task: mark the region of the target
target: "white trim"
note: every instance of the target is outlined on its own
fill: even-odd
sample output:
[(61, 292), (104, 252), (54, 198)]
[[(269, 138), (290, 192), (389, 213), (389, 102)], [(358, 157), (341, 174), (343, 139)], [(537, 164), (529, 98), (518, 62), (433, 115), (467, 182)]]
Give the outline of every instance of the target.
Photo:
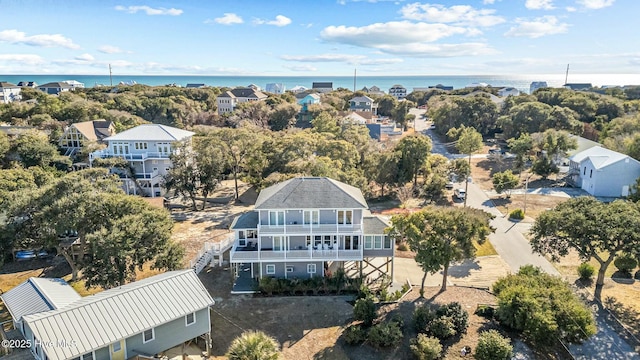
[[(142, 332), (142, 336), (143, 344), (149, 343), (150, 342), (154, 340), (155, 340), (155, 328), (150, 328), (152, 329), (148, 329)], [(151, 339), (145, 340), (145, 333), (150, 330), (151, 330), (151, 335), (152, 335)]]
[[(192, 313), (185, 315), (185, 326), (187, 327), (192, 325), (196, 323), (196, 314), (197, 313), (193, 312)], [(188, 319), (189, 315), (193, 315), (193, 321), (190, 323), (189, 324)]]
[(292, 265), (288, 265), (286, 266), (285, 267), (285, 272), (287, 273), (294, 272), (294, 266)]
[(307, 273), (310, 274), (315, 274), (317, 271), (317, 267), (315, 263), (311, 264), (307, 264)]
[[(276, 271), (275, 266), (275, 264), (265, 264), (265, 270), (267, 275), (275, 275)], [(272, 268), (273, 270), (271, 271), (268, 269)]]

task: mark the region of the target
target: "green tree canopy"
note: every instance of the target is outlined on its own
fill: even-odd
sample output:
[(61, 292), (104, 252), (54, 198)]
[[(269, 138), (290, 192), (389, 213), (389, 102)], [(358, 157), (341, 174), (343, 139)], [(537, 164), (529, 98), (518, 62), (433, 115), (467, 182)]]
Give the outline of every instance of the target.
[(585, 261), (594, 259), (600, 264), (596, 284), (596, 296), (600, 298), (606, 270), (616, 257), (625, 253), (640, 254), (640, 234), (637, 230), (640, 226), (640, 204), (619, 200), (606, 204), (591, 197), (578, 197), (557, 205), (554, 209), (546, 211), (539, 215), (531, 230), (532, 237), (531, 242), (534, 251), (549, 256), (556, 261), (574, 251)]
[(508, 198), (510, 195), (510, 190), (518, 186), (520, 182), (518, 176), (514, 175), (510, 169), (505, 171), (496, 173), (492, 176), (492, 181), (494, 188), (497, 193), (501, 193), (506, 190)]
[(430, 138), (422, 135), (413, 135), (402, 138), (395, 147), (395, 151), (399, 153), (399, 177), (400, 181), (405, 183), (413, 180), (413, 185), (415, 189), (417, 186), (417, 180), (419, 172), (426, 162), (432, 146)]
[(468, 208), (438, 208), (430, 207), (411, 214), (395, 215), (392, 219), (393, 227), (391, 231), (397, 236), (406, 240), (410, 247), (416, 254), (415, 260), (420, 265), (424, 272), (421, 290), (421, 296), (424, 292), (424, 283), (427, 273), (435, 273), (442, 270), (443, 274), (442, 291), (446, 290), (448, 269), (451, 263), (474, 257), (475, 253), (474, 241), (482, 244), (493, 230), (489, 223), (493, 216), (481, 210)]

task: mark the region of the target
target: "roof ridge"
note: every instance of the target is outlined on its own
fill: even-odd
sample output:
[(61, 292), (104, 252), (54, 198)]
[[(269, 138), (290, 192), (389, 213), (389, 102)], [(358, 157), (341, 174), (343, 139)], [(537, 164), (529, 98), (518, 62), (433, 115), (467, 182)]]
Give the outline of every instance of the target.
[(53, 310), (58, 309), (54, 305), (52, 300), (47, 296), (45, 291), (39, 286), (37, 282), (32, 280), (38, 279), (42, 279), (44, 278), (34, 277), (29, 277), (28, 282), (34, 287), (36, 291), (43, 299), (48, 306)]
[[(335, 182), (339, 182), (337, 180), (329, 178), (330, 177), (321, 177), (328, 180), (343, 193), (363, 206), (363, 207), (368, 209), (368, 204), (365, 202), (364, 204), (347, 192), (338, 184)], [(350, 185), (345, 183), (341, 183), (347, 186), (352, 186)]]
[[(114, 288), (108, 289), (98, 293), (84, 297), (82, 297), (78, 300), (60, 309), (56, 309), (42, 313), (32, 314), (39, 316), (35, 321), (40, 321), (46, 318), (53, 316), (93, 304), (102, 300), (109, 298), (135, 290), (141, 289), (165, 279), (169, 279), (181, 275), (188, 273), (190, 271), (194, 271), (191, 269), (185, 269), (181, 270), (176, 270), (163, 273), (158, 275), (170, 274), (169, 276), (159, 279), (155, 279), (139, 286), (134, 289), (130, 289), (125, 292), (116, 292), (116, 290), (121, 290), (122, 287), (135, 284), (138, 282), (153, 278), (154, 276), (136, 281)], [(113, 296), (98, 296), (110, 291), (114, 292)], [(81, 302), (84, 302), (78, 306), (77, 304)], [(86, 302), (82, 301), (86, 300)]]

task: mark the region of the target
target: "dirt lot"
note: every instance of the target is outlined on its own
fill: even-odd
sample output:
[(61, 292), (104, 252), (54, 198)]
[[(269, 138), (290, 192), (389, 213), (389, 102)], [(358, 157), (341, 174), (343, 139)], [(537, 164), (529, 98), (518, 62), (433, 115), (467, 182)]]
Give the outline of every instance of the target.
[[(541, 212), (553, 208), (557, 205), (569, 199), (568, 198), (553, 196), (528, 194), (526, 198), (526, 215), (528, 219), (527, 221), (533, 222)], [(514, 194), (507, 198), (504, 196), (492, 197), (492, 200), (501, 213), (506, 214), (517, 208), (524, 209), (524, 194)]]
[[(214, 268), (202, 273), (200, 277), (216, 301), (212, 314), (214, 349), (214, 356), (222, 358), (231, 341), (246, 329), (262, 330), (276, 338), (282, 346), (282, 351), (285, 359), (404, 359), (411, 358), (408, 346), (409, 339), (416, 336), (411, 320), (416, 305), (426, 301), (418, 298), (417, 288), (398, 304), (384, 305), (379, 309), (380, 319), (390, 318), (394, 313), (399, 313), (405, 320), (404, 332), (405, 336), (403, 345), (395, 349), (377, 350), (367, 345), (355, 346), (347, 346), (341, 338), (342, 331), (351, 323), (353, 308), (347, 301), (353, 299), (347, 296), (267, 297), (252, 297), (248, 295), (230, 296), (231, 276), (228, 269)], [(472, 314), (478, 304), (493, 304), (496, 299), (487, 291), (458, 287), (450, 287), (446, 292), (438, 294), (439, 288), (427, 288), (425, 298), (436, 305), (458, 300), (470, 313), (470, 326), (467, 334), (448, 343), (449, 349), (445, 359), (459, 359), (459, 349), (468, 344), (474, 349), (478, 336), (478, 330), (493, 328), (494, 324), (485, 319)]]

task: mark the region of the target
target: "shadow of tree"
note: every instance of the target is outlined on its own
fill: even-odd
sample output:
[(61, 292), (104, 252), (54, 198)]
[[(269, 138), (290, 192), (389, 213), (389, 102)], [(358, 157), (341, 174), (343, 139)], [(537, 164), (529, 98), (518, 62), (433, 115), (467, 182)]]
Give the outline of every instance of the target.
[(614, 297), (606, 297), (604, 300), (604, 306), (614, 314), (631, 332), (636, 338), (640, 338), (640, 312), (631, 307), (625, 305), (621, 303)]

